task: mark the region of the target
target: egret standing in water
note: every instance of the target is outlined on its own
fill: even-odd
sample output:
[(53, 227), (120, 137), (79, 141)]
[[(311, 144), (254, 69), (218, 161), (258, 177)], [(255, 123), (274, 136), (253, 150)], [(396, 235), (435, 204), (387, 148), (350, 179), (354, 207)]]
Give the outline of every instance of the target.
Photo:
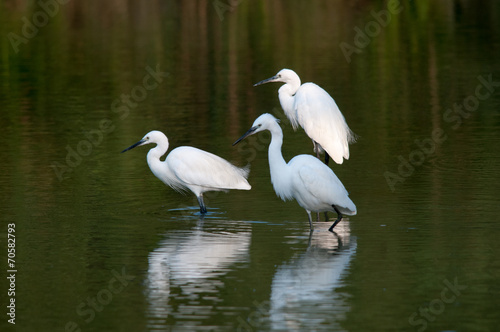
[(250, 190), (251, 186), (247, 181), (249, 170), (246, 168), (239, 168), (233, 165), (224, 159), (205, 151), (192, 147), (184, 146), (178, 147), (171, 151), (163, 162), (159, 159), (168, 151), (169, 143), (167, 137), (161, 131), (152, 131), (147, 134), (138, 142), (122, 151), (122, 153), (138, 146), (153, 143), (158, 145), (148, 151), (147, 158), (147, 162), (154, 175), (163, 182), (175, 190), (180, 192), (187, 189), (191, 190), (197, 197), (201, 214), (205, 214), (207, 210), (203, 200), (203, 193), (209, 191), (226, 191), (230, 189)]
[(325, 151), (325, 163), (328, 164), (329, 156), (338, 164), (342, 164), (344, 158), (349, 160), (349, 143), (355, 142), (355, 136), (348, 126), (343, 116), (334, 100), (324, 89), (313, 83), (305, 83), (301, 85), (301, 81), (299, 77), (293, 70), (287, 69), (283, 69), (274, 76), (259, 82), (254, 85), (255, 86), (271, 82), (281, 82), (286, 83), (278, 89), (280, 104), (295, 130), (300, 125), (309, 137), (313, 140), (314, 148), (319, 159), (320, 152)]
[(277, 119), (267, 112), (256, 119), (251, 128), (232, 145), (234, 145), (250, 135), (266, 130), (270, 131), (271, 137), (268, 153), (269, 164), (272, 184), (276, 193), (282, 200), (295, 199), (301, 207), (305, 209), (308, 215), (311, 230), (313, 229), (311, 211), (321, 212), (326, 211), (335, 211), (339, 216), (328, 230), (333, 232), (333, 229), (342, 218), (343, 215), (356, 215), (356, 207), (349, 197), (348, 193), (339, 179), (329, 167), (313, 156), (307, 155), (294, 156), (287, 164), (282, 155), (281, 149), (283, 141), (283, 133)]

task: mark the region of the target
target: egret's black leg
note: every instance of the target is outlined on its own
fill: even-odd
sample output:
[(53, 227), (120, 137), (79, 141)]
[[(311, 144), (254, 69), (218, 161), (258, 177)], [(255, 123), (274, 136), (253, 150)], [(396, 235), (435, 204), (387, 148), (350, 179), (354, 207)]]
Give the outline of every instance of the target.
[(200, 207), (200, 213), (202, 214), (206, 214), (207, 212), (207, 211), (206, 207), (204, 203), (202, 194), (201, 194), (196, 198), (198, 198), (198, 202)]
[(312, 219), (311, 216), (311, 212), (306, 210), (308, 215), (308, 218), (310, 226), (310, 231), (314, 230), (313, 229)]
[(338, 214), (338, 216), (337, 218), (329, 229), (330, 232), (333, 232), (333, 228), (340, 222), (343, 216), (342, 216), (341, 212), (337, 209), (335, 205), (332, 205), (332, 206), (337, 214)]
[[(325, 222), (328, 222), (329, 221), (328, 214), (329, 213), (325, 212), (324, 213)], [(320, 214), (321, 213), (317, 212), (317, 222), (320, 222)]]

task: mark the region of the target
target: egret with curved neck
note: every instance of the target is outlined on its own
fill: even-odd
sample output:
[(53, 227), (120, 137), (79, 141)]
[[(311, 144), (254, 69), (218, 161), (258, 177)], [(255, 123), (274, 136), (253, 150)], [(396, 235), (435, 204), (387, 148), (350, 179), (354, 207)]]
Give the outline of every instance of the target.
[(278, 89), (280, 104), (295, 130), (300, 125), (309, 137), (313, 140), (314, 148), (319, 159), (319, 153), (325, 151), (325, 163), (328, 164), (329, 156), (338, 164), (342, 164), (344, 158), (349, 160), (349, 143), (355, 142), (355, 136), (348, 126), (343, 115), (334, 100), (324, 89), (313, 83), (305, 83), (301, 85), (301, 81), (299, 77), (293, 70), (287, 69), (283, 69), (274, 76), (259, 82), (254, 85), (255, 86), (271, 82), (281, 82), (286, 83)]
[(170, 152), (163, 162), (160, 158), (168, 151), (169, 143), (167, 137), (161, 131), (151, 131), (144, 136), (140, 141), (122, 151), (122, 153), (138, 146), (152, 143), (157, 144), (155, 148), (150, 149), (147, 155), (147, 162), (153, 174), (164, 183), (179, 192), (188, 189), (196, 195), (200, 208), (200, 214), (206, 214), (207, 210), (203, 200), (203, 193), (209, 191), (226, 191), (230, 189), (250, 190), (251, 186), (247, 181), (249, 171), (248, 168), (238, 168), (219, 156), (193, 147), (184, 146), (178, 147)]
[(338, 224), (344, 215), (353, 215), (357, 214), (356, 207), (349, 197), (345, 187), (332, 170), (319, 160), (309, 155), (301, 155), (295, 156), (287, 164), (282, 155), (281, 149), (283, 141), (283, 133), (277, 119), (270, 114), (266, 113), (256, 119), (251, 128), (232, 145), (235, 145), (246, 137), (265, 130), (270, 131), (272, 137), (269, 147), (268, 154), (271, 179), (276, 194), (284, 201), (291, 199), (295, 199), (301, 207), (305, 209), (308, 215), (311, 231), (313, 227), (310, 211), (322, 212), (329, 211), (335, 211), (338, 216), (328, 231), (333, 232), (333, 228)]

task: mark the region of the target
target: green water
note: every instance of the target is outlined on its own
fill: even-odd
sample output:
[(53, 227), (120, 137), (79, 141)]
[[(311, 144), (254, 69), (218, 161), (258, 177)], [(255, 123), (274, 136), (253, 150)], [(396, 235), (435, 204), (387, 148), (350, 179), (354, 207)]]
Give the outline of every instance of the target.
[[(498, 216), (500, 153), (500, 4), (495, 1), (224, 1), (73, 1), (65, 3), (0, 1), (0, 133), (1, 306), (1, 331), (498, 331), (500, 327), (500, 221)], [(278, 84), (251, 86), (285, 68), (294, 69), (304, 82), (313, 81), (332, 94), (359, 141), (350, 148), (351, 158), (342, 165), (330, 165), (347, 188), (359, 214), (341, 222), (333, 235), (327, 231), (331, 223), (319, 222), (311, 235), (305, 211), (295, 202), (282, 202), (272, 190), (267, 159), (268, 134), (255, 135), (236, 147), (230, 145), (248, 129), (258, 115), (268, 111), (281, 119), (284, 136), (283, 157), (312, 153), (312, 143), (302, 130), (294, 132), (281, 110), (277, 96)], [(215, 153), (240, 166), (251, 165), (251, 191), (206, 194), (209, 214), (201, 221), (195, 196), (178, 194), (155, 178), (146, 164), (147, 146), (119, 154), (153, 128), (167, 133), (171, 147), (190, 145)], [(14, 266), (8, 267), (8, 229), (16, 236)], [(8, 322), (9, 302), (15, 298), (15, 325)], [(9, 293), (11, 269), (15, 269), (15, 296)]]

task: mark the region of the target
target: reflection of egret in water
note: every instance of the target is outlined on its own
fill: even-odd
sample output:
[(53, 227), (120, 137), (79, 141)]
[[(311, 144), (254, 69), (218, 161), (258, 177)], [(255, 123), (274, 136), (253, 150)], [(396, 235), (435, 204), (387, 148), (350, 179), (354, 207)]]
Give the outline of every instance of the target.
[(273, 330), (318, 330), (323, 328), (327, 330), (336, 330), (340, 329), (339, 321), (343, 319), (349, 308), (345, 301), (347, 295), (334, 291), (343, 285), (343, 277), (357, 249), (356, 239), (350, 236), (349, 222), (338, 224), (334, 234), (328, 232), (326, 223), (321, 229), (311, 233), (309, 246), (306, 252), (298, 255), (288, 262), (279, 267), (273, 278), (270, 308), (270, 323)]
[(220, 288), (224, 286), (221, 277), (231, 270), (231, 264), (248, 261), (248, 253), (251, 237), (250, 229), (246, 232), (231, 233), (227, 232), (215, 233), (209, 233), (197, 228), (197, 229), (169, 234), (168, 238), (161, 242), (158, 248), (150, 253), (147, 282), (147, 295), (149, 303), (149, 329), (165, 329), (169, 316), (173, 316), (172, 321), (181, 322), (186, 328), (195, 324), (200, 324), (200, 320), (213, 315), (213, 307), (219, 300), (218, 293)]

